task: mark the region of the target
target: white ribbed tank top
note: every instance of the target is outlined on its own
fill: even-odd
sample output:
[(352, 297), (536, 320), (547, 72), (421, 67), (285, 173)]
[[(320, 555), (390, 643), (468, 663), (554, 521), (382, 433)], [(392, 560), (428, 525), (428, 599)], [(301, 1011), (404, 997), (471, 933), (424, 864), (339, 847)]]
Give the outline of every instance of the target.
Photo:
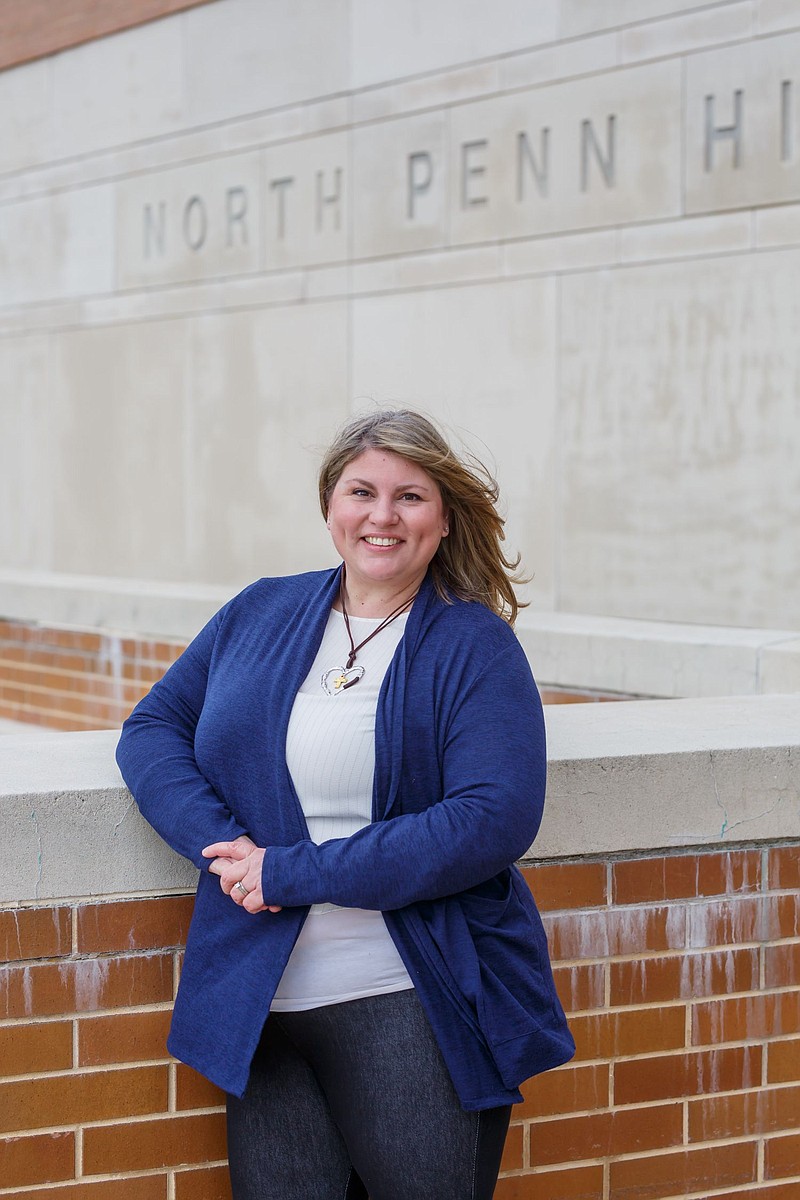
[[(407, 613), (400, 616), (358, 651), (357, 662), (366, 672), (358, 684), (333, 696), (326, 693), (321, 682), (325, 672), (345, 665), (350, 647), (342, 614), (332, 609), (314, 662), (295, 699), (287, 731), (286, 754), (287, 764), (313, 841), (318, 844), (334, 838), (346, 838), (371, 822), (375, 753), (375, 717), (380, 686), (406, 626)], [(287, 964), (271, 1006), (274, 1011), (296, 1011), (414, 987), (379, 912), (322, 904), (312, 906)], [(380, 624), (381, 619), (349, 617), (356, 645)]]

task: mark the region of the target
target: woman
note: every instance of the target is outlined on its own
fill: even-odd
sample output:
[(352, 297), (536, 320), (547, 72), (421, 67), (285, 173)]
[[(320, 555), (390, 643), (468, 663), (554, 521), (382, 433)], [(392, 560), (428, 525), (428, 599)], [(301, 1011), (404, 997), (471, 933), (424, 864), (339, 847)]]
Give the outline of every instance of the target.
[(254, 583), (219, 612), (125, 722), (117, 761), (143, 813), (167, 841), (202, 870), (169, 1042), (170, 1050), (227, 1091), (231, 1184), (238, 1200), (485, 1200), (493, 1194), (512, 1103), (522, 1080), (567, 1061), (575, 1049), (554, 989), (539, 913), (514, 863), (530, 847), (540, 823), (545, 785), (545, 749), (540, 701), (524, 655), (513, 633), (515, 565), (502, 554), (496, 483), (479, 466), (462, 463), (426, 417), (405, 410), (360, 416), (346, 426), (325, 456), (320, 475), (320, 504), (342, 567)]

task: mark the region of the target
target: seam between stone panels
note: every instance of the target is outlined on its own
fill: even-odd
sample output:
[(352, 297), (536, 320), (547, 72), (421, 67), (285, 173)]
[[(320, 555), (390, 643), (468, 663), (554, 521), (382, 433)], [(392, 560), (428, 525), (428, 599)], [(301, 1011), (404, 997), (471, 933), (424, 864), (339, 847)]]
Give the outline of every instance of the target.
[[(394, 285), (390, 288), (334, 293), (330, 295), (305, 297), (300, 293), (294, 296), (265, 301), (213, 306), (202, 310), (204, 314), (216, 316), (239, 312), (260, 311), (276, 307), (286, 308), (296, 305), (326, 304), (338, 299), (367, 299), (387, 295), (415, 294), (420, 292), (481, 286), (515, 280), (548, 277), (555, 274), (585, 274), (597, 271), (636, 269), (678, 261), (704, 263), (711, 259), (773, 253), (784, 247), (761, 247), (752, 249), (710, 250), (704, 253), (638, 260), (634, 263), (608, 262), (590, 266), (582, 265), (537, 271), (512, 276), (496, 275), (481, 278), (409, 285)], [(148, 315), (124, 316), (79, 322), (73, 319), (59, 323), (10, 328), (0, 332), (0, 337), (38, 336), (43, 332), (68, 332), (113, 327), (119, 325), (131, 326), (184, 319), (197, 315), (197, 309), (188, 308), (165, 313), (157, 312)], [(63, 305), (72, 307), (74, 303), (98, 300), (118, 301), (122, 296), (156, 292), (159, 288), (153, 287), (134, 293), (105, 293), (79, 296), (69, 302), (59, 298), (37, 302), (37, 306)], [(221, 276), (205, 282), (219, 283), (252, 276)], [(595, 232), (600, 227), (587, 227), (574, 232)], [(497, 245), (493, 243), (469, 243), (470, 247)], [(13, 313), (24, 312), (28, 306), (20, 305)], [(192, 281), (188, 286), (199, 285), (199, 281)], [(444, 247), (431, 252), (441, 253)], [(614, 227), (603, 226), (602, 231)]]

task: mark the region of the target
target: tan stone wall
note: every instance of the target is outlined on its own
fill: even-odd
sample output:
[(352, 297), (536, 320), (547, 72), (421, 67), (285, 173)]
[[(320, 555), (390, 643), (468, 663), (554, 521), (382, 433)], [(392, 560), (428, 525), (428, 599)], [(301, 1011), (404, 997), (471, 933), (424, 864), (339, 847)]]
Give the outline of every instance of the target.
[[(792, 846), (531, 865), (524, 872), (544, 915), (562, 997), (579, 1047), (575, 1062), (524, 1085), (524, 1103), (514, 1109), (497, 1200), (664, 1200), (759, 1197), (763, 1200), (793, 1200), (800, 1182), (800, 848)], [(0, 978), (0, 1195), (27, 1200), (43, 1195), (70, 1200), (226, 1200), (223, 1094), (165, 1053), (164, 1042), (192, 900), (174, 895), (14, 904), (0, 910), (0, 945), (5, 963)]]
[(327, 565), (332, 557), (315, 502), (316, 451), (344, 417), (374, 400), (412, 403), (436, 414), (495, 462), (508, 512), (508, 539), (533, 574), (529, 595), (538, 611), (797, 631), (800, 552), (795, 534), (800, 477), (795, 432), (800, 255), (800, 9), (794, 0), (602, 0), (505, 0), (500, 9), (451, 1), (319, 0), (277, 6), (216, 0), (0, 73), (0, 379), (5, 437), (0, 441), (0, 507), (17, 515), (0, 527), (0, 570), (238, 587), (254, 577)]

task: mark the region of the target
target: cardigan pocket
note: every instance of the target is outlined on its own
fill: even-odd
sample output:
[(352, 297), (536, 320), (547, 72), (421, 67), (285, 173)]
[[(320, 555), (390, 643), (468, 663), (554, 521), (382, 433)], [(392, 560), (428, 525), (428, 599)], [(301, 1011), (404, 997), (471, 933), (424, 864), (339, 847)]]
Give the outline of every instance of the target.
[(480, 1026), (490, 1047), (497, 1047), (516, 1038), (528, 1036), (551, 1021), (556, 998), (543, 927), (533, 898), (515, 868), (509, 868), (491, 880), (458, 896), (466, 938), (462, 939), (467, 953), (461, 961), (460, 980), (474, 1004)]

